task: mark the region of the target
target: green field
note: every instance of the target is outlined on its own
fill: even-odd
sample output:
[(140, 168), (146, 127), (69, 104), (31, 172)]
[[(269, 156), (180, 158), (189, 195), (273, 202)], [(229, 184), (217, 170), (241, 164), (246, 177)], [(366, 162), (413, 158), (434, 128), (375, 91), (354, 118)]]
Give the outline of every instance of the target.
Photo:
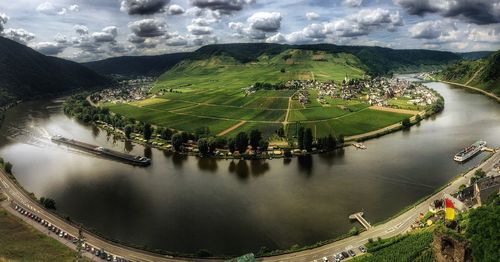
[(0, 207), (0, 261), (34, 261), (38, 262), (45, 261), (49, 262), (54, 261), (75, 261), (76, 253), (69, 248), (31, 227), (20, 219), (10, 214), (5, 210)]
[[(209, 127), (211, 134), (216, 135), (226, 130), (225, 136), (233, 136), (242, 131), (249, 131), (256, 128), (268, 136), (280, 128), (285, 128), (289, 134), (294, 134), (298, 122), (303, 126), (316, 128), (317, 137), (332, 134), (350, 136), (378, 129), (399, 122), (408, 115), (368, 110), (366, 102), (359, 100), (326, 99), (326, 105), (317, 101), (318, 91), (314, 89), (309, 89), (309, 103), (302, 105), (294, 95), (297, 90), (261, 90), (248, 94), (243, 90), (257, 82), (277, 83), (289, 80), (306, 79), (342, 81), (346, 77), (364, 77), (363, 66), (355, 56), (343, 53), (331, 54), (323, 52), (300, 50), (288, 50), (273, 57), (261, 56), (255, 62), (241, 63), (232, 58), (224, 56), (213, 56), (205, 60), (183, 61), (162, 75), (152, 89), (157, 97), (126, 104), (103, 104), (113, 112), (145, 122), (182, 131), (192, 132), (200, 127)], [(241, 126), (229, 129), (243, 121), (247, 121)]]

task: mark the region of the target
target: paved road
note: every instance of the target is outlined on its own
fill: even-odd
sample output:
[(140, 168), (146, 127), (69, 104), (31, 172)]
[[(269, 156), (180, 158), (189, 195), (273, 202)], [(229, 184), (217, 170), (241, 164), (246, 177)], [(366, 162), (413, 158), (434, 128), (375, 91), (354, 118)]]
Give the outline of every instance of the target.
[[(447, 187), (427, 199), (413, 208), (383, 224), (376, 226), (369, 230), (364, 232), (357, 236), (351, 237), (317, 248), (305, 251), (259, 259), (261, 261), (268, 261), (307, 262), (321, 259), (326, 256), (330, 258), (333, 254), (348, 248), (357, 249), (361, 245), (366, 243), (370, 237), (374, 239), (378, 237), (387, 238), (408, 231), (411, 225), (418, 217), (419, 213), (426, 213), (430, 204), (436, 199), (441, 198), (443, 193), (451, 193), (456, 192), (461, 184), (466, 184), (477, 168), (481, 168), (487, 172), (492, 169), (493, 165), (500, 161), (500, 152), (497, 152), (486, 161), (466, 174), (449, 183)], [(18, 204), (64, 231), (74, 236), (78, 236), (78, 228), (72, 225), (49, 212), (45, 211), (38, 203), (32, 199), (22, 190), (8, 178), (6, 174), (0, 171), (0, 187), (9, 199), (2, 204), (8, 211), (22, 218), (43, 232), (47, 233), (47, 229), (38, 225), (27, 218), (18, 214), (14, 209), (9, 206), (9, 200)], [(92, 234), (85, 232), (86, 242), (95, 247), (106, 250), (109, 253), (135, 261), (145, 262), (156, 261), (196, 261), (192, 259), (164, 256), (151, 253), (119, 245), (105, 240)], [(51, 234), (52, 237), (73, 248), (75, 247), (65, 240)], [(201, 259), (197, 261), (218, 261), (215, 259)], [(91, 258), (96, 258), (88, 254), (85, 255)]]

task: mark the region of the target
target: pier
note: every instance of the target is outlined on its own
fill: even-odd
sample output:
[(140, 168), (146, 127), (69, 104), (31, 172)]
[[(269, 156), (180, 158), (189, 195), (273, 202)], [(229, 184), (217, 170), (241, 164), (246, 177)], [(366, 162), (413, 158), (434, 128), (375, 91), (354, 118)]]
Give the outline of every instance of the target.
[(372, 227), (369, 222), (364, 219), (363, 216), (363, 212), (359, 212), (351, 215), (349, 217), (350, 220), (358, 220), (359, 223), (368, 230)]

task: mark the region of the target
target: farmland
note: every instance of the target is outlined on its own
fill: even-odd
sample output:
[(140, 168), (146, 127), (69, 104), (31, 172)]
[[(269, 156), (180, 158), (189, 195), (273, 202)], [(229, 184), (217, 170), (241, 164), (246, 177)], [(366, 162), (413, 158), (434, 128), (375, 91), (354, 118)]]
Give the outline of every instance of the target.
[(323, 52), (291, 49), (272, 57), (263, 55), (255, 61), (242, 63), (228, 56), (213, 56), (203, 60), (184, 60), (168, 71), (161, 75), (151, 90), (153, 97), (127, 103), (103, 103), (102, 105), (115, 113), (147, 123), (176, 130), (192, 132), (201, 127), (208, 127), (211, 135), (223, 134), (228, 137), (234, 137), (238, 132), (259, 129), (266, 138), (282, 128), (289, 137), (293, 137), (298, 126), (315, 128), (315, 133), (318, 137), (330, 134), (349, 136), (371, 131), (399, 122), (410, 115), (370, 110), (366, 100), (358, 99), (344, 99), (328, 97), (320, 103), (318, 90), (309, 88), (308, 103), (299, 102), (297, 89), (259, 89), (249, 92), (248, 88), (258, 82), (263, 83), (276, 84), (291, 80), (308, 80), (341, 82), (347, 77), (364, 78), (363, 64), (353, 55), (342, 53), (332, 54)]

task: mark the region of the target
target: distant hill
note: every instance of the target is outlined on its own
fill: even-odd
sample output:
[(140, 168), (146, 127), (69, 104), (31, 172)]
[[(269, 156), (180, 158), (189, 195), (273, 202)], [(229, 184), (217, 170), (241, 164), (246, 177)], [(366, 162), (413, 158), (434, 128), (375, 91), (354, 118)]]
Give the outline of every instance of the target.
[(477, 51), (475, 52), (470, 52), (462, 53), (458, 53), (463, 59), (470, 60), (476, 60), (480, 59), (485, 58), (491, 55), (495, 51)]
[(191, 53), (176, 53), (172, 54), (168, 54), (155, 56), (127, 56), (110, 58), (98, 61), (82, 63), (87, 67), (101, 74), (110, 75), (139, 76), (157, 76), (167, 71), (182, 60), (190, 57)]
[(438, 74), (437, 77), (443, 80), (473, 86), (495, 94), (500, 97), (500, 50), (495, 52), (486, 58), (474, 61), (464, 60), (455, 63)]
[(256, 61), (263, 55), (274, 56), (288, 50), (292, 49), (316, 51), (321, 51), (333, 54), (340, 53), (347, 53), (356, 56), (366, 68), (367, 73), (373, 75), (384, 75), (392, 73), (405, 72), (410, 72), (439, 69), (446, 65), (461, 59), (460, 55), (449, 52), (425, 50), (400, 50), (380, 47), (362, 46), (342, 46), (330, 44), (298, 45), (288, 45), (261, 43), (239, 43), (235, 44), (220, 44), (204, 46), (191, 53), (185, 53), (146, 57), (142, 56), (109, 59), (87, 63), (84, 64), (102, 74), (141, 75), (159, 75), (171, 68), (177, 63), (183, 60), (201, 60), (208, 59), (213, 56), (223, 56), (230, 57), (242, 63), (247, 63), (252, 61)]
[(85, 88), (108, 84), (110, 80), (77, 63), (53, 57), (43, 55), (30, 48), (8, 39), (0, 37), (0, 106), (13, 102), (18, 99), (28, 99), (35, 96), (40, 96), (62, 92), (80, 88)]

